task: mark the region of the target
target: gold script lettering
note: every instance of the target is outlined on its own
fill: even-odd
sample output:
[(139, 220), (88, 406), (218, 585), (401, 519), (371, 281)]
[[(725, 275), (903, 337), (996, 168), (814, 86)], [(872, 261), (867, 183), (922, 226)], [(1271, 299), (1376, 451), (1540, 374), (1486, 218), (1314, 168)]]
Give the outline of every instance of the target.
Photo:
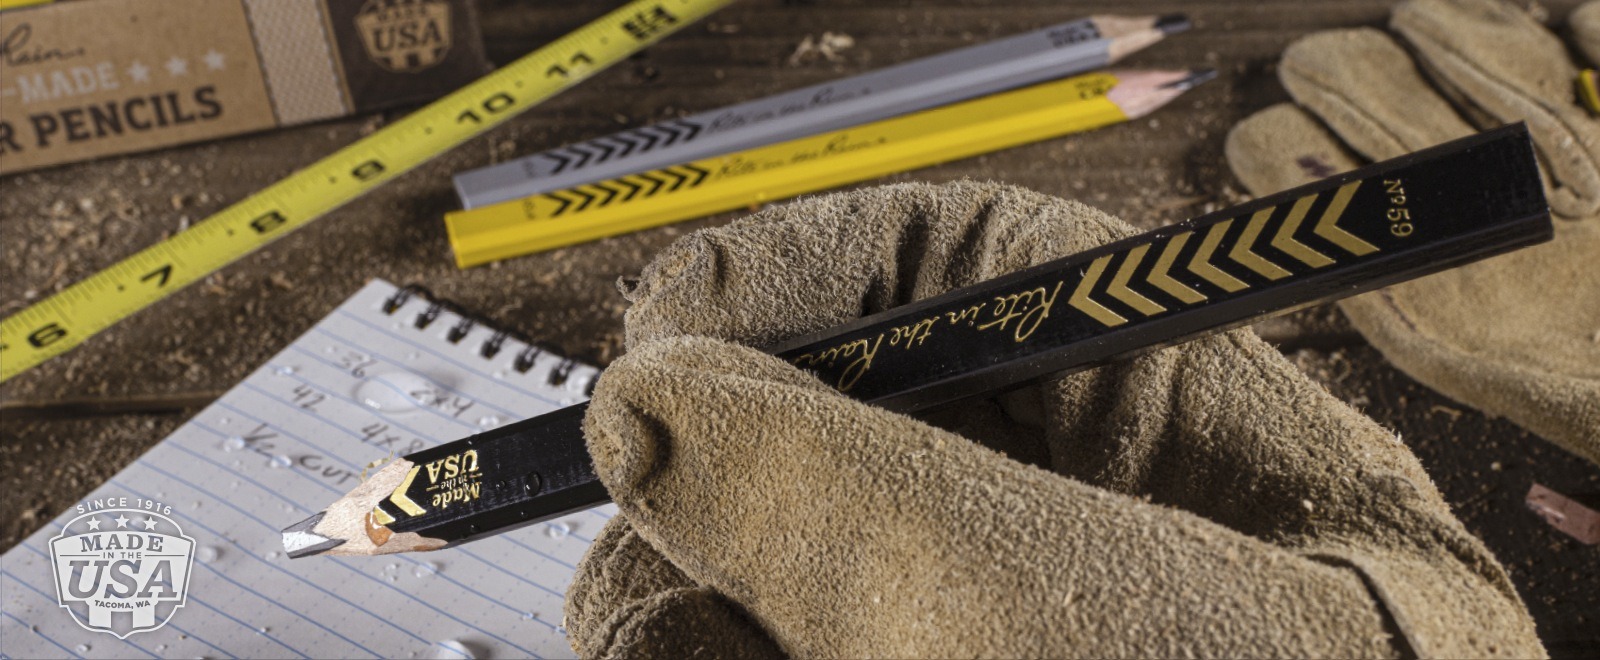
[(903, 339), (905, 343), (903, 348), (910, 349), (923, 343), (931, 333), (932, 326), (938, 317), (932, 317), (911, 325), (900, 326), (893, 329), (889, 341), (892, 346), (900, 346)]
[(994, 321), (977, 326), (978, 330), (986, 330), (997, 326), (1004, 331), (1013, 321), (1017, 321), (1013, 335), (1015, 341), (1021, 343), (1029, 338), (1048, 315), (1062, 287), (1062, 282), (1058, 281), (1054, 289), (1047, 293), (1045, 287), (1038, 287), (1031, 290), (995, 298)]
[(842, 392), (848, 392), (853, 386), (871, 367), (877, 351), (883, 340), (884, 336), (880, 334), (872, 340), (860, 339), (814, 353), (809, 353), (796, 357), (793, 361), (797, 366), (804, 367), (820, 365), (829, 369), (842, 357), (855, 357), (847, 364), (835, 383), (835, 388)]

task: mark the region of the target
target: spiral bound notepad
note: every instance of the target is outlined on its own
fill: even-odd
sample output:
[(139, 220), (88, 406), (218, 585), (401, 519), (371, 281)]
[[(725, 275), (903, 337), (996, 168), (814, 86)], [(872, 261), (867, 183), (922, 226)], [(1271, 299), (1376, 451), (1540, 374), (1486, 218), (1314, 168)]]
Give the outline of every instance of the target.
[[(608, 505), (457, 548), (422, 554), (290, 560), (282, 553), (280, 530), (353, 488), (372, 463), (583, 401), (599, 371), (498, 329), (417, 289), (373, 281), (274, 358), (84, 500), (0, 558), (0, 655), (7, 657), (351, 657), (424, 658), (571, 656), (561, 623), (563, 594), (586, 547), (615, 509)], [(87, 569), (56, 571), (82, 549), (116, 542), (126, 538), (166, 535), (162, 547), (174, 562), (167, 573), (155, 573), (148, 593), (182, 602), (179, 608), (135, 600), (132, 612), (82, 594), (96, 587)], [(164, 626), (118, 638), (131, 627), (159, 623), (171, 611)], [(187, 561), (178, 534), (193, 540)], [(90, 629), (106, 624), (115, 634)]]

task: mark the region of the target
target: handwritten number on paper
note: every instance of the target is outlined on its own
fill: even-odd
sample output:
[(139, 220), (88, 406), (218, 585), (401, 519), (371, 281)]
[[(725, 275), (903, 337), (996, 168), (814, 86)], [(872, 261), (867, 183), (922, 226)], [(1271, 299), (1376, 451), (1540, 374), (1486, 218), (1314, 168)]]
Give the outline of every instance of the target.
[(325, 400), (325, 396), (308, 385), (301, 384), (296, 386), (293, 390), (293, 402), (303, 409), (315, 411), (315, 406)]
[(362, 378), (366, 377), (365, 369), (378, 363), (376, 359), (364, 354), (353, 351), (345, 350), (340, 353), (339, 361), (340, 367), (355, 377)]
[(398, 455), (407, 455), (422, 449), (426, 445), (422, 440), (412, 437), (407, 444), (400, 448), (397, 443), (407, 438), (398, 434), (390, 433), (390, 425), (382, 423), (374, 423), (362, 427), (363, 442), (381, 449), (386, 449)]

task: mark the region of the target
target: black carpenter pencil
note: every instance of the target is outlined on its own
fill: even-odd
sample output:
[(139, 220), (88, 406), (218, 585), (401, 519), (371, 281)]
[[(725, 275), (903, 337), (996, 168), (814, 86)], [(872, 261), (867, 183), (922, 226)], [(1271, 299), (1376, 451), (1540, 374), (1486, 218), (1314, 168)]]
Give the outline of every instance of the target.
[[(1049, 374), (1085, 369), (1291, 310), (1379, 288), (1550, 239), (1552, 229), (1529, 136), (1520, 124), (1444, 144), (948, 293), (772, 347), (769, 351), (814, 374), (847, 395), (895, 410), (915, 410), (1015, 385)], [(285, 530), (284, 547), (293, 558), (319, 554), (365, 555), (436, 549), (503, 532), (604, 502), (608, 496), (593, 471), (580, 427), (585, 406), (579, 405), (413, 454), (392, 463), (326, 510)]]

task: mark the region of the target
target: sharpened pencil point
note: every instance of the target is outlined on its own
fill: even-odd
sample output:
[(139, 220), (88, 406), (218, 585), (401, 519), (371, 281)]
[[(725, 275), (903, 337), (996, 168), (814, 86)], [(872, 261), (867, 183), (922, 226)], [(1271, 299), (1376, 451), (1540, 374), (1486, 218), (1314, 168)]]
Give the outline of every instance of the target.
[(313, 530), (326, 516), (325, 510), (282, 530), (282, 541), (286, 552), (291, 559), (317, 555), (337, 547), (345, 543), (344, 539), (331, 539), (317, 533)]
[(1173, 13), (1160, 16), (1155, 23), (1155, 27), (1168, 35), (1174, 34), (1192, 29), (1192, 23), (1186, 14), (1178, 13)]
[(1212, 68), (1193, 69), (1183, 78), (1163, 85), (1164, 88), (1183, 90), (1187, 90), (1213, 79), (1217, 77), (1218, 73), (1216, 69)]

